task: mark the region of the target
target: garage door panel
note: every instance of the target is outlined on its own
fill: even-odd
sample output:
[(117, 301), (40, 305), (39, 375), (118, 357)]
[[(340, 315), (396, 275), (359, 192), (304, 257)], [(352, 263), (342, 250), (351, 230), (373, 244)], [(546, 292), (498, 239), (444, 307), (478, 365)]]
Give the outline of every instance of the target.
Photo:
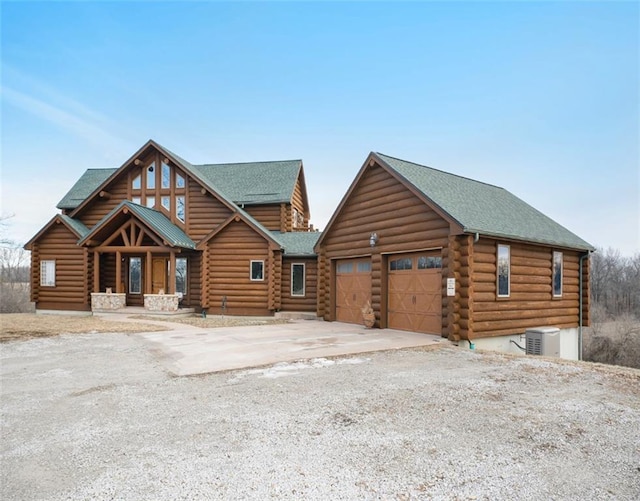
[(429, 266), (440, 265), (441, 261), (438, 255), (425, 253), (406, 254), (392, 257), (390, 261), (388, 276), (388, 323), (390, 328), (437, 334), (441, 333), (442, 283), (441, 268), (435, 267), (425, 267), (428, 262)]
[(362, 309), (371, 298), (371, 270), (370, 259), (361, 259), (359, 260), (342, 260), (337, 262), (336, 269), (336, 320), (341, 322), (361, 324), (363, 320), (362, 317)]

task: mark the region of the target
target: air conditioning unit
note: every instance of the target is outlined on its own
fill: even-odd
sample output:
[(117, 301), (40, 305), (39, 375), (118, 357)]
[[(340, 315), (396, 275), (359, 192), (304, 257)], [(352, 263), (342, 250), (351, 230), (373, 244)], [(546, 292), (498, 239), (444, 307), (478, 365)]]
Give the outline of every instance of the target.
[(540, 327), (538, 328), (527, 329), (525, 332), (526, 350), (526, 354), (533, 355), (539, 355), (551, 357), (560, 357), (560, 329), (555, 327)]

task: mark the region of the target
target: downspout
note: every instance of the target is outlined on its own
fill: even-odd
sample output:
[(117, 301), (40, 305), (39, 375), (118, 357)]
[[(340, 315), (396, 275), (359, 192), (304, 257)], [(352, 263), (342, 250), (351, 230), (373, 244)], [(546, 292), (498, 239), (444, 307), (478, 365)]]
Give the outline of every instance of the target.
[(579, 321), (578, 344), (578, 359), (583, 361), (583, 265), (584, 259), (589, 257), (591, 251), (587, 251), (586, 254), (582, 255), (579, 261)]
[[(475, 350), (475, 344), (469, 336), (468, 343), (469, 341), (469, 347), (471, 350)], [(476, 244), (479, 240), (480, 237), (478, 232), (474, 233), (473, 244)]]

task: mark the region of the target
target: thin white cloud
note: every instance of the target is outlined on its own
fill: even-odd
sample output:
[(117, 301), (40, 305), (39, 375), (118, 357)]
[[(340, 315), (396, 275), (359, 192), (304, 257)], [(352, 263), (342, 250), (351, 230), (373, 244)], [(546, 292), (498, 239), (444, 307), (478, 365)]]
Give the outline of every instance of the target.
[(94, 145), (106, 148), (122, 148), (126, 142), (107, 131), (104, 127), (97, 123), (91, 113), (86, 113), (86, 117), (78, 113), (74, 113), (30, 95), (6, 86), (1, 86), (0, 91), (3, 100), (7, 103), (31, 114), (60, 128), (64, 129)]

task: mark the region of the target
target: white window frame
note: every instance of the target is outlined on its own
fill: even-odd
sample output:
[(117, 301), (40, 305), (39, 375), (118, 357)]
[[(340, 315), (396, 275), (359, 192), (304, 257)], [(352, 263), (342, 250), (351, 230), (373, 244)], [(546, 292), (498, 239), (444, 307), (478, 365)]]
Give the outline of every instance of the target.
[(56, 260), (40, 260), (40, 286), (45, 287), (56, 287)]
[[(291, 297), (306, 297), (306, 263), (291, 263), (291, 284), (290, 293)], [(297, 293), (299, 294), (294, 293), (294, 267), (301, 266), (302, 268), (302, 293)]]
[[(564, 272), (563, 252), (559, 251), (553, 251), (552, 256), (552, 293), (554, 298), (559, 298), (563, 296), (563, 270)], [(560, 289), (558, 294), (555, 287), (557, 270), (556, 267), (556, 257), (559, 256), (560, 272)]]
[[(257, 282), (260, 281), (264, 281), (265, 273), (265, 261), (263, 260), (251, 260), (250, 263), (249, 277), (251, 281)], [(261, 273), (260, 278), (254, 278), (253, 275), (253, 269), (254, 263), (260, 263), (261, 267)]]
[[(499, 298), (509, 298), (511, 291), (511, 286), (510, 282), (511, 274), (510, 268), (511, 264), (510, 245), (502, 244), (498, 244), (497, 249), (496, 258), (497, 256), (496, 265), (496, 296)], [(500, 252), (501, 248), (506, 249), (507, 253), (507, 294), (500, 294)]]

